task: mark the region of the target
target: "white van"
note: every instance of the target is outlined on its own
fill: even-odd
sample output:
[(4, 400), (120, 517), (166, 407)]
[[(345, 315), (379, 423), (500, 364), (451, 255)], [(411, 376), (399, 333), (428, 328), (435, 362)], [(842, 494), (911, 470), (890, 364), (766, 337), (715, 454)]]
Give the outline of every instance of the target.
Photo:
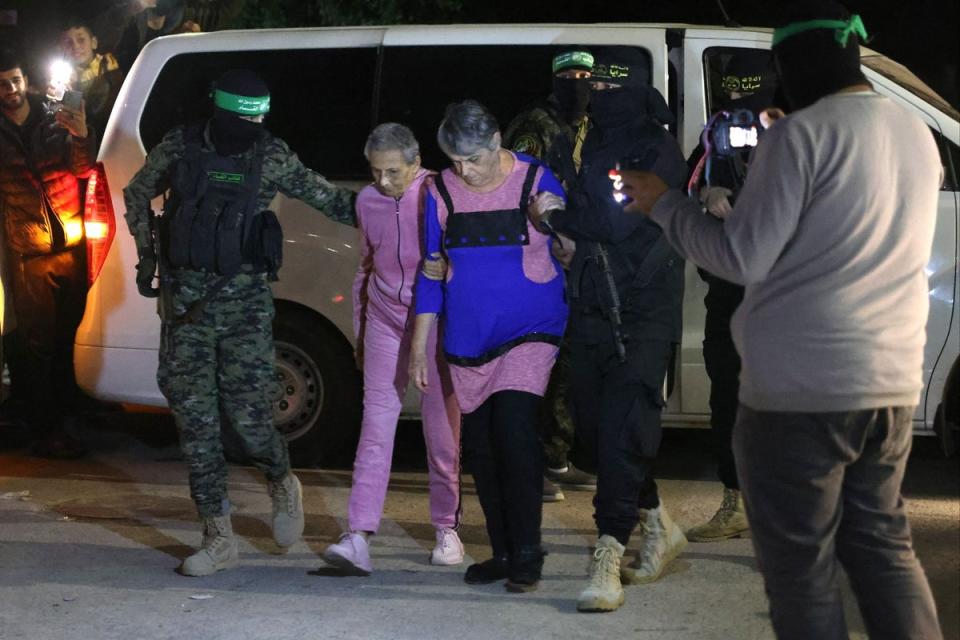
[[(687, 155), (696, 145), (716, 91), (721, 60), (732, 53), (769, 57), (771, 30), (670, 25), (612, 25), (484, 25), (367, 27), (240, 31), (180, 35), (156, 39), (143, 50), (123, 86), (103, 140), (98, 174), (88, 187), (86, 210), (92, 284), (84, 319), (77, 334), (75, 364), (78, 382), (86, 392), (100, 399), (161, 406), (165, 403), (155, 380), (160, 326), (153, 301), (140, 296), (134, 283), (135, 247), (123, 220), (122, 189), (142, 165), (146, 154), (173, 125), (201, 118), (209, 111), (209, 82), (227, 68), (246, 67), (260, 72), (271, 88), (273, 108), (266, 125), (292, 147), (308, 165), (329, 178), (357, 189), (370, 179), (361, 149), (371, 127), (386, 120), (409, 124), (422, 142), (425, 166), (441, 169), (445, 162), (433, 140), (445, 104), (472, 96), (488, 105), (504, 125), (525, 106), (550, 93), (550, 58), (557, 44), (632, 45), (648, 53), (652, 83), (666, 97), (678, 120), (674, 132)], [(277, 427), (288, 439), (295, 462), (308, 465), (338, 451), (357, 430), (362, 382), (352, 359), (351, 283), (358, 260), (356, 230), (334, 223), (302, 203), (279, 196), (274, 203), (286, 235), (284, 265), (274, 289), (277, 312), (275, 327), (278, 383), (275, 407)], [(933, 433), (935, 419), (960, 423), (958, 276), (958, 175), (960, 160), (960, 114), (902, 66), (864, 48), (863, 69), (875, 87), (927, 122), (940, 148), (945, 174), (930, 266), (930, 308), (924, 366), (926, 388), (914, 419), (917, 433)], [(707, 378), (701, 351), (705, 288), (692, 265), (687, 266), (683, 336), (665, 419), (670, 424), (705, 424), (709, 418)]]

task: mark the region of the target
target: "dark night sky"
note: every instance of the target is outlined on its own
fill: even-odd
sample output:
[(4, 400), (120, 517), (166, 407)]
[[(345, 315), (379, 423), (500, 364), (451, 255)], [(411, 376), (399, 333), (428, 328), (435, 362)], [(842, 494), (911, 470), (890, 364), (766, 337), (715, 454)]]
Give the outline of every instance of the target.
[[(913, 0), (908, 3), (889, 0), (848, 0), (845, 4), (853, 12), (860, 14), (872, 38), (868, 45), (907, 66), (955, 105), (960, 104), (958, 69), (960, 64), (960, 3), (956, 0)], [(715, 0), (656, 0), (622, 1), (525, 0), (505, 2), (465, 0), (458, 22), (686, 22), (702, 24), (723, 24), (723, 16)], [(21, 36), (31, 43), (49, 42), (55, 36), (57, 22), (70, 14), (87, 15), (99, 5), (109, 4), (112, 0), (0, 0), (0, 9), (17, 9), (20, 16)], [(781, 21), (786, 3), (767, 0), (723, 0), (723, 5), (734, 20), (745, 26), (777, 26)]]

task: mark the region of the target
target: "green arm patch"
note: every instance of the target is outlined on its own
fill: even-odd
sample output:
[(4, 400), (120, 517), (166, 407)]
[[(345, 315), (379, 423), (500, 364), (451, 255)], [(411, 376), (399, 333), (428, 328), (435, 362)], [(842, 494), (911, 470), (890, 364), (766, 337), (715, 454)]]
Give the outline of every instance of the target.
[(523, 153), (539, 158), (542, 150), (540, 143), (536, 136), (530, 134), (526, 134), (519, 137), (512, 146), (512, 150), (516, 152)]

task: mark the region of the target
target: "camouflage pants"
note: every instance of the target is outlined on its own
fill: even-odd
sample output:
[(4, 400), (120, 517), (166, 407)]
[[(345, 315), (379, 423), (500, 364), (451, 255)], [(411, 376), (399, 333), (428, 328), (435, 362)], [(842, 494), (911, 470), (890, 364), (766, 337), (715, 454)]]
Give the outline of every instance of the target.
[[(221, 414), (234, 427), (251, 461), (272, 481), (284, 478), (290, 467), (287, 444), (274, 427), (270, 394), (276, 384), (272, 323), (274, 312), (272, 296), (264, 274), (242, 273), (235, 276), (207, 302), (193, 322), (163, 322), (157, 383), (170, 404), (178, 428), (181, 448), (188, 464), (191, 495), (202, 518), (223, 515), (230, 509), (227, 494), (227, 468), (220, 437)], [(202, 298), (218, 280), (219, 276), (189, 271), (178, 271), (171, 279), (174, 316), (181, 316), (192, 303)]]
[(570, 349), (568, 341), (564, 339), (561, 343), (557, 359), (552, 371), (540, 411), (541, 436), (543, 441), (545, 466), (552, 468), (560, 468), (568, 464), (568, 457), (573, 444), (575, 428), (567, 403), (570, 372)]

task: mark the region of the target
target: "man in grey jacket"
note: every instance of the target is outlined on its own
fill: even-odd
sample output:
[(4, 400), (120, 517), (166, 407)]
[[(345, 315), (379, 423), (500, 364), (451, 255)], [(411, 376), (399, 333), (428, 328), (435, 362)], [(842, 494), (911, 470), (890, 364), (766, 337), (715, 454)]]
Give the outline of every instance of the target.
[(928, 305), (925, 266), (930, 258), (941, 170), (937, 150), (925, 123), (874, 92), (859, 68), (859, 37), (867, 36), (861, 21), (834, 3), (804, 3), (789, 23), (773, 33), (773, 54), (792, 114), (774, 123), (760, 143), (743, 191), (723, 224), (701, 213), (699, 205), (649, 173), (624, 175), (623, 193), (635, 199), (630, 209), (647, 212), (681, 253), (705, 269), (746, 286), (745, 297), (732, 322), (733, 337), (743, 361), (734, 451), (759, 565), (764, 576), (773, 625), (779, 638), (848, 638), (839, 588), (839, 564), (847, 571), (871, 638), (941, 638), (935, 608), (925, 574), (916, 559), (900, 490), (911, 441), (911, 421), (922, 386), (921, 371)]

